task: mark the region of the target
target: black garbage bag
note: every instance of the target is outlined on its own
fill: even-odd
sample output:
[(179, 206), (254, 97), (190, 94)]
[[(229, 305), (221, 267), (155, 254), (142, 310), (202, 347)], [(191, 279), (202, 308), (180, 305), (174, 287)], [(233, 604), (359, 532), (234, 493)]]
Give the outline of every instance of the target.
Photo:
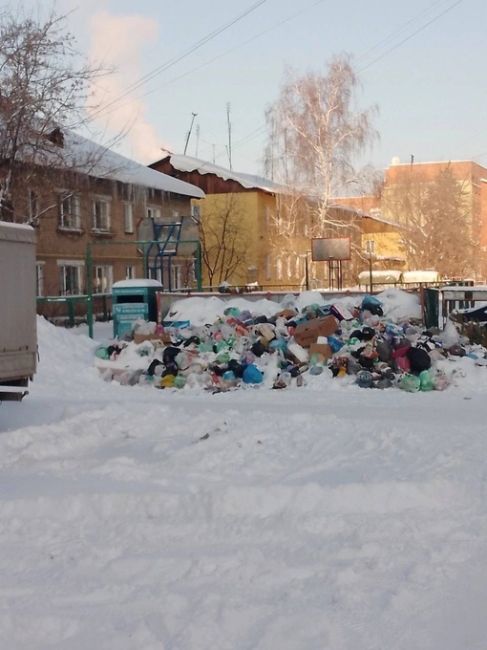
[(411, 372), (417, 374), (431, 367), (431, 358), (427, 351), (421, 348), (415, 347), (411, 347), (407, 350), (406, 355), (409, 359)]

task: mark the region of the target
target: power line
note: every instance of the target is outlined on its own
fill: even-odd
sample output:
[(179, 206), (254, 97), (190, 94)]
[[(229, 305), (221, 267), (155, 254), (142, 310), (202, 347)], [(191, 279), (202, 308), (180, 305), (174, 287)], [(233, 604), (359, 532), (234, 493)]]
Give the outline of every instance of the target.
[[(391, 47), (385, 52), (363, 67), (359, 72), (365, 70), (384, 58), (388, 54), (402, 45), (428, 27), (454, 8), (464, 0), (458, 0), (451, 5), (422, 25), (412, 33), (398, 43)], [(367, 53), (371, 52), (384, 43), (388, 42), (391, 38), (400, 33), (409, 25), (413, 23), (422, 16), (430, 12), (436, 6), (445, 2), (445, 0), (435, 0), (428, 8), (408, 20), (402, 25), (380, 41), (367, 50), (360, 58), (365, 57)], [(266, 124), (263, 124), (249, 134), (241, 140), (237, 141), (234, 146), (238, 146), (247, 140), (252, 139), (257, 136), (253, 134), (266, 128)], [(191, 73), (191, 71), (176, 78), (178, 79)], [(257, 37), (258, 35), (244, 42), (247, 43)], [(260, 35), (271, 30), (266, 30), (258, 34)], [(216, 57), (212, 61), (223, 56), (223, 54)], [(316, 2), (313, 6), (320, 3)], [(282, 21), (278, 24), (288, 21)]]
[(388, 49), (382, 54), (374, 59), (358, 71), (360, 73), (366, 70), (373, 65), (384, 58), (390, 53), (408, 41), (422, 31), (438, 20), (457, 6), (463, 2), (463, 0), (458, 0), (435, 16), (417, 29), (412, 33), (403, 39), (393, 46)]
[[(179, 75), (173, 78), (161, 85), (149, 90), (144, 93), (133, 98), (135, 100), (140, 100), (167, 86), (180, 80), (224, 57), (236, 50), (247, 45), (255, 40), (305, 13), (318, 5), (329, 0), (316, 0), (314, 3), (292, 14), (286, 18), (274, 24), (249, 38), (234, 46)], [(115, 106), (110, 113), (117, 109)]]
[(168, 85), (173, 83), (193, 73), (240, 48), (250, 43), (273, 30), (292, 20), (320, 4), (329, 0), (318, 0), (311, 5), (272, 25), (266, 29), (254, 35), (248, 39), (230, 48), (184, 73), (175, 77), (164, 84), (163, 85), (148, 91), (136, 99), (140, 99), (145, 97)]
[(222, 25), (205, 36), (180, 54), (153, 69), (128, 86), (125, 91), (92, 113), (91, 117), (93, 118), (103, 112), (109, 107), (116, 103), (121, 99), (140, 87), (157, 76), (162, 72), (170, 68), (199, 49), (211, 40), (222, 33), (253, 12), (268, 0), (257, 0), (254, 4), (249, 7), (230, 21)]
[(370, 47), (364, 52), (360, 53), (356, 58), (359, 60), (366, 58), (370, 53), (387, 44), (392, 39), (405, 31), (407, 27), (415, 22), (420, 18), (429, 13), (432, 9), (438, 5), (444, 4), (451, 0), (435, 0), (425, 9), (398, 26), (395, 30), (390, 33), (385, 37)]

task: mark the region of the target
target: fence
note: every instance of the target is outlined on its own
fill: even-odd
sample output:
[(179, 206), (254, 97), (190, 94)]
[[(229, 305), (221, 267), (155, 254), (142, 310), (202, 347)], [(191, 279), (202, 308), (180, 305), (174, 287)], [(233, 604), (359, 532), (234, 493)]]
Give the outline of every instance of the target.
[[(89, 295), (75, 295), (73, 296), (49, 296), (37, 298), (37, 313), (55, 324), (67, 327), (73, 327), (78, 324), (83, 323), (88, 323), (89, 319)], [(112, 305), (112, 301), (111, 294), (104, 293), (102, 294), (93, 294), (93, 316), (95, 320), (105, 321), (111, 319)]]

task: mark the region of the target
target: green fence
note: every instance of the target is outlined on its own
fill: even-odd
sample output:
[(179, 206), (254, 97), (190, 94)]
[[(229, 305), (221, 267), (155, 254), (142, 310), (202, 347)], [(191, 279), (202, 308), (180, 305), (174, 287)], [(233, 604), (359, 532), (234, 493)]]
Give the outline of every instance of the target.
[[(49, 296), (37, 298), (37, 313), (40, 315), (57, 324), (61, 324), (67, 327), (73, 327), (78, 324), (84, 322), (89, 323), (89, 312), (90, 296), (86, 294), (81, 295), (67, 296)], [(92, 299), (92, 318), (99, 320), (110, 320), (112, 313), (112, 303), (111, 294), (93, 294)]]

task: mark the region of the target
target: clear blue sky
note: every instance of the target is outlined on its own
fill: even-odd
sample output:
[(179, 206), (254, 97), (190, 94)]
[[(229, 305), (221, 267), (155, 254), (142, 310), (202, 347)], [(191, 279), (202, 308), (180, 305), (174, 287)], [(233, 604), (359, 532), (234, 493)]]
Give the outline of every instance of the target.
[[(452, 0), (391, 0), (321, 0), (267, 0), (256, 10), (132, 94), (142, 104), (143, 118), (154, 134), (152, 145), (166, 144), (182, 153), (193, 110), (200, 130), (198, 157), (212, 160), (214, 143), (218, 163), (226, 165), (226, 104), (230, 101), (233, 136), (233, 168), (259, 174), (265, 137), (263, 128), (265, 107), (276, 98), (286, 63), (299, 70), (322, 68), (334, 53), (352, 52), (362, 83), (360, 107), (377, 104), (380, 112), (375, 123), (381, 139), (367, 157), (377, 167), (386, 167), (394, 155), (406, 162), (413, 153), (416, 161), (459, 159), (474, 159), (487, 166), (487, 0)], [(135, 46), (130, 33), (117, 44), (118, 49), (133, 46), (139, 59), (138, 67), (124, 71), (125, 61), (120, 66), (119, 87), (188, 50), (191, 46), (256, 3), (256, 0), (182, 0), (178, 2), (165, 0), (57, 0), (58, 12), (77, 7), (68, 20), (86, 53), (93, 47), (93, 24), (126, 16), (145, 17), (150, 39), (141, 34)], [(121, 149), (139, 158), (137, 140), (146, 136), (131, 132)], [(112, 40), (101, 43), (107, 60), (112, 61)], [(194, 129), (187, 153), (195, 155), (196, 133)], [(453, 6), (451, 10), (435, 20), (436, 16)], [(434, 21), (413, 36), (430, 20)]]

